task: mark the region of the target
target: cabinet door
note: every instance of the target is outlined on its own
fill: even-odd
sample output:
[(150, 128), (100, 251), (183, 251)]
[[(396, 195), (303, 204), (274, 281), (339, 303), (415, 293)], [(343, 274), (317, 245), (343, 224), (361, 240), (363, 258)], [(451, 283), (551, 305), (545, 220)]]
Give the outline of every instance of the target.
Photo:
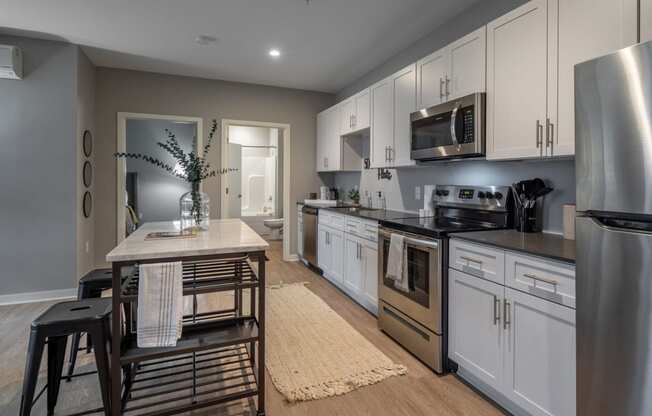
[(449, 356), (467, 371), (494, 388), (498, 389), (502, 386), (503, 371), (502, 342), (502, 326), (500, 305), (503, 298), (504, 287), (491, 282), (450, 269), (449, 278)]
[(327, 116), (327, 123), (329, 131), (328, 134), (326, 154), (326, 171), (337, 171), (341, 169), (342, 155), (342, 141), (340, 131), (340, 107), (336, 105)]
[(368, 310), (376, 315), (378, 314), (378, 252), (376, 243), (364, 240), (362, 240), (362, 255), (364, 263), (363, 268), (363, 304)]
[(503, 392), (507, 397), (535, 416), (574, 416), (576, 411), (576, 359), (575, 310), (507, 288), (505, 299), (507, 306), (507, 323), (505, 333), (505, 382)]
[[(558, 40), (550, 39), (550, 46), (558, 45), (558, 66), (557, 83), (551, 82), (549, 117), (552, 124), (546, 134), (546, 153), (550, 156), (559, 156), (574, 155), (575, 108), (574, 103), (574, 66), (579, 63), (608, 54), (625, 47), (635, 44), (637, 40), (637, 0), (555, 0), (551, 3), (558, 2), (558, 31), (552, 33), (559, 36)], [(554, 107), (554, 96), (557, 96), (557, 108)]]
[(341, 231), (329, 230), (329, 247), (331, 259), (330, 266), (330, 275), (333, 282), (339, 285), (343, 285), (344, 275), (344, 256), (345, 252), (344, 239), (344, 233)]
[(340, 114), (339, 113), (340, 125), (340, 131), (341, 135), (345, 135), (350, 133), (354, 130), (353, 123), (355, 112), (355, 101), (353, 97), (343, 102), (338, 105)]
[(370, 152), (371, 166), (374, 168), (381, 168), (389, 166), (389, 149), (393, 144), (393, 132), (394, 126), (393, 111), (393, 86), (391, 78), (387, 78), (371, 87), (371, 119), (370, 142)]
[(317, 246), (318, 254), (318, 266), (322, 271), (325, 277), (328, 277), (330, 273), (330, 266), (331, 262), (332, 254), (329, 244), (329, 229), (320, 225), (318, 228), (318, 248)]
[(448, 48), (444, 48), (422, 59), (417, 62), (417, 105), (419, 109), (427, 108), (441, 103), (446, 101), (446, 86), (447, 72), (449, 68), (449, 57)]
[(322, 112), (317, 115), (317, 139), (316, 146), (316, 168), (317, 172), (321, 172), (326, 170), (326, 143), (328, 139), (328, 127), (327, 123), (328, 119), (328, 109), (327, 111)]
[(547, 114), (547, 43), (548, 21), (547, 0), (534, 0), (491, 22), (487, 27), (487, 159), (508, 159), (538, 157), (542, 156), (543, 144), (541, 137)]
[(362, 284), (363, 267), (364, 265), (362, 256), (360, 239), (354, 236), (345, 233), (344, 262), (345, 269), (343, 281), (346, 289), (353, 298), (359, 298), (361, 295), (363, 283)]
[(450, 82), (450, 95), (447, 100), (451, 100), (475, 93), (486, 91), (486, 26), (483, 27), (475, 31), (453, 43), (449, 46), (450, 62), (450, 69), (449, 76)]
[(652, 0), (640, 0), (640, 41), (643, 42), (652, 41)]
[(353, 122), (353, 127), (355, 131), (357, 131), (371, 127), (370, 126), (370, 94), (369, 90), (366, 90), (356, 95), (355, 100), (355, 110)]
[(416, 64), (412, 64), (397, 73), (392, 77), (393, 81), (394, 97), (394, 136), (393, 145), (390, 151), (390, 159), (391, 163), (394, 167), (407, 166), (411, 166), (416, 163), (411, 159), (411, 127), (410, 116), (416, 109)]

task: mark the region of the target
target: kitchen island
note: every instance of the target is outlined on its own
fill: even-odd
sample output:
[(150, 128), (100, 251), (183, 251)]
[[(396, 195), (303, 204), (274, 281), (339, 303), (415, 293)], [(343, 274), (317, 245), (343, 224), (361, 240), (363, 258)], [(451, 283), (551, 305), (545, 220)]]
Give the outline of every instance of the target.
[[(221, 404), (229, 401), (258, 396), (257, 415), (264, 415), (265, 393), (264, 355), (265, 313), (265, 251), (269, 244), (239, 219), (211, 220), (209, 230), (193, 237), (149, 239), (148, 235), (155, 232), (178, 231), (178, 223), (168, 222), (147, 223), (123, 241), (105, 257), (113, 266), (113, 292), (111, 374), (111, 415), (119, 415), (125, 412), (152, 415), (170, 415)], [(138, 264), (172, 262), (183, 262), (183, 297), (192, 297), (192, 312), (184, 315), (183, 334), (175, 347), (155, 348), (139, 348), (136, 344), (133, 314), (138, 297)], [(226, 309), (198, 312), (197, 307), (197, 296), (219, 292), (233, 292), (233, 306)], [(250, 297), (248, 311), (244, 311), (243, 290), (248, 290)], [(130, 267), (135, 271), (129, 275), (123, 272)], [(198, 371), (212, 369), (209, 374)]]

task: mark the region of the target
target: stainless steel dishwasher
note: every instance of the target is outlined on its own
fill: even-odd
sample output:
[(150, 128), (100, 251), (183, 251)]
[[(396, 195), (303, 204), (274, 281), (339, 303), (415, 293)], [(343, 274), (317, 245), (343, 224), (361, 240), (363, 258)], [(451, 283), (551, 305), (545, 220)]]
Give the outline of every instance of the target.
[(318, 209), (304, 205), (302, 209), (303, 217), (303, 257), (309, 264), (315, 267), (318, 267), (317, 262), (317, 247), (318, 225)]

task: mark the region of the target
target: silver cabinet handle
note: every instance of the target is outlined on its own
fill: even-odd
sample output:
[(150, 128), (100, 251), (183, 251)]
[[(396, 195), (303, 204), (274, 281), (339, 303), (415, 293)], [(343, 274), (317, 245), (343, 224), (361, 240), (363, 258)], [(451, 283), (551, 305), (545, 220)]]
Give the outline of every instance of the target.
[(353, 120), (353, 127), (355, 128), (357, 124), (357, 116), (355, 115), (352, 116)]
[(357, 243), (357, 253), (358, 259), (361, 259), (362, 254), (361, 251), (362, 247), (360, 243)]
[(536, 134), (535, 143), (537, 148), (541, 147), (540, 146), (539, 128), (540, 124), (539, 120), (536, 120), (535, 129), (535, 136)]
[(498, 325), (500, 321), (500, 299), (496, 296), (494, 294), (494, 302), (493, 306), (494, 318), (494, 325)]
[(551, 157), (552, 155), (554, 140), (554, 124), (550, 122), (550, 118), (546, 118), (546, 148), (550, 147), (551, 152), (550, 153)]
[(440, 92), (440, 100), (444, 101), (443, 100), (444, 94), (443, 86), (445, 82), (443, 78), (440, 78), (440, 84), (439, 82)]
[(556, 281), (551, 279), (545, 278), (540, 277), (533, 274), (525, 273), (522, 276), (530, 278), (536, 281), (539, 281), (553, 285), (556, 289), (559, 283)]
[(543, 126), (540, 122), (540, 120), (536, 120), (536, 142), (537, 146), (540, 150), (540, 155), (543, 156)]
[(448, 78), (447, 74), (445, 78), (446, 82), (446, 97), (448, 98), (450, 95), (450, 89), (449, 91), (450, 81), (452, 81)]
[(481, 265), (484, 263), (480, 260), (474, 259), (464, 256), (460, 256), (460, 259), (467, 261), (467, 263), (471, 263), (470, 262), (479, 264), (480, 265)]
[(511, 323), (511, 304), (506, 299), (504, 302), (504, 318), (503, 323), (504, 321), (503, 329), (507, 330), (507, 328)]

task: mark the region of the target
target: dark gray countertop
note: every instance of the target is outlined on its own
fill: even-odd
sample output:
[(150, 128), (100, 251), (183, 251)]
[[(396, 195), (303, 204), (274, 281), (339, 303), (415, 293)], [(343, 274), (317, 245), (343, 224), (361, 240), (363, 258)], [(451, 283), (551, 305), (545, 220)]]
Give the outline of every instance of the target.
[(388, 210), (378, 209), (353, 208), (351, 207), (345, 208), (328, 207), (324, 208), (319, 208), (342, 214), (361, 218), (375, 221), (379, 221), (404, 218), (418, 217), (418, 214), (406, 212)]
[(576, 255), (575, 241), (565, 239), (560, 235), (544, 233), (521, 233), (514, 230), (491, 230), (489, 231), (483, 231), (454, 234), (453, 238), (499, 247), (504, 249), (517, 251), (529, 254), (553, 259), (574, 264)]

